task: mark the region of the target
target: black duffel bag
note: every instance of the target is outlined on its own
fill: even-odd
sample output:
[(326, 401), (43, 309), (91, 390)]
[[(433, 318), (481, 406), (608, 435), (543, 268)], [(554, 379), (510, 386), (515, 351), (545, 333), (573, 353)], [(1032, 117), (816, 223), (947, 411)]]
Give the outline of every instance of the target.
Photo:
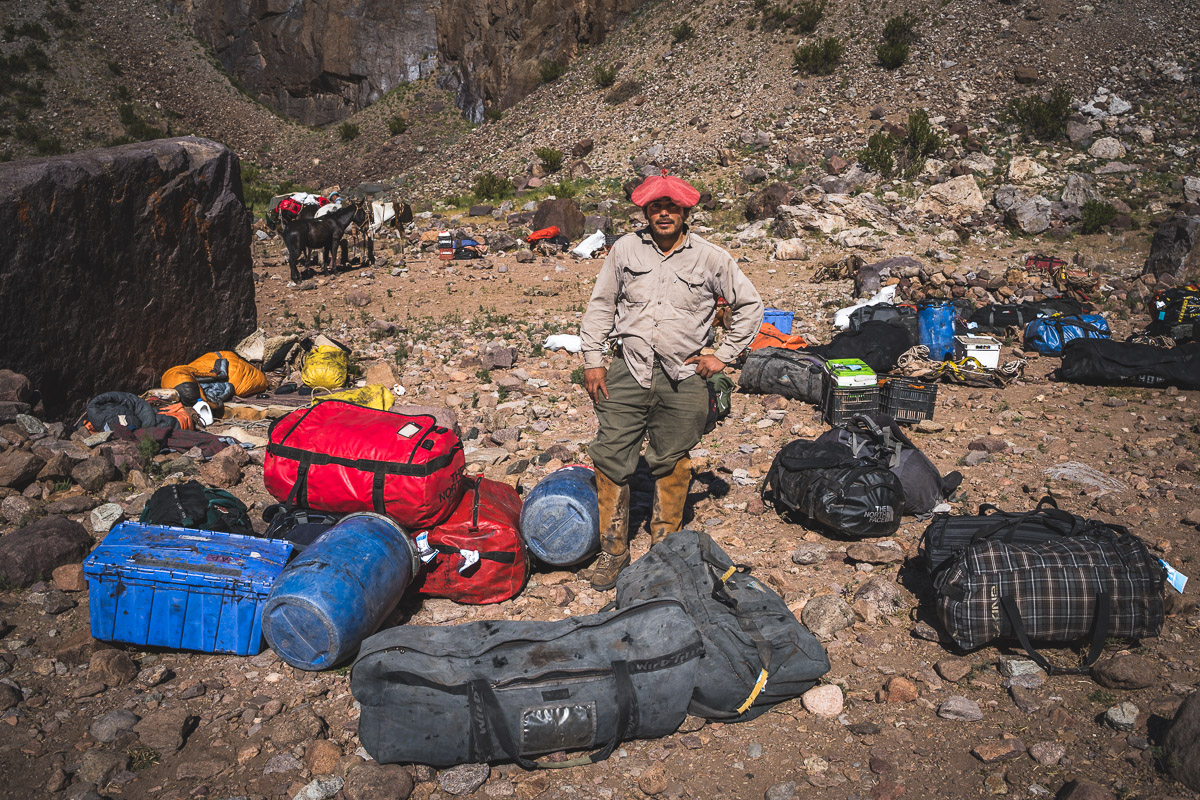
[(903, 488), (899, 478), (883, 463), (869, 456), (856, 457), (848, 446), (837, 442), (818, 442), (796, 440), (784, 446), (776, 456), (764, 480), (761, 494), (764, 502), (772, 505), (784, 518), (817, 525), (850, 538), (880, 537), (894, 534), (898, 529), (905, 504)]
[(863, 322), (861, 329), (842, 331), (835, 335), (829, 344), (808, 347), (807, 352), (825, 359), (857, 358), (863, 361), (877, 374), (886, 373), (892, 371), (901, 355), (919, 342), (904, 325), (876, 320)]
[[(1108, 636), (1138, 638), (1158, 635), (1164, 619), (1163, 593), (1166, 570), (1139, 539), (1122, 527), (1076, 517), (1062, 532), (1049, 524), (1039, 534), (1027, 528), (1019, 538), (1012, 527), (995, 528), (993, 514), (979, 518), (981, 527), (966, 547), (957, 551), (939, 569), (934, 578), (938, 618), (957, 645), (969, 651), (996, 640), (1015, 637), (1032, 660), (1051, 674), (1085, 672), (1099, 657)], [(1086, 638), (1090, 640), (1089, 653), (1082, 667), (1066, 668), (1052, 665), (1036, 650), (1034, 642), (1064, 644)], [(1043, 514), (1025, 519), (1050, 519), (1058, 515)]]
[(1057, 313), (1068, 315), (1076, 315), (1084, 313), (1084, 306), (1079, 301), (1065, 297), (1047, 299), (1037, 302), (1028, 302), (1016, 304), (987, 304), (976, 309), (968, 316), (968, 323), (972, 323), (974, 327), (968, 326), (969, 332), (1003, 334), (1010, 328), (1017, 327), (1023, 331), (1028, 323), (1038, 318), (1051, 316)]
[(815, 405), (821, 402), (824, 384), (824, 359), (801, 350), (767, 347), (752, 351), (747, 357), (738, 380), (739, 389), (744, 393), (763, 394), (777, 394), (791, 399), (804, 401)]
[[(380, 763), (420, 763), (438, 767), (510, 760), (525, 768), (571, 766), (605, 760), (623, 740), (665, 736), (675, 731), (686, 716), (703, 647), (696, 627), (678, 601), (659, 599), (608, 612), (556, 621), (480, 621), (457, 626), (397, 626), (365, 639), (351, 671), (351, 690), (361, 709), (357, 734), (369, 754)], [(572, 749), (595, 751), (567, 761), (550, 763), (532, 761), (533, 756)]]
[(962, 482), (962, 474), (956, 470), (943, 476), (933, 463), (909, 438), (892, 418), (884, 414), (868, 415), (860, 414), (854, 416), (850, 421), (835, 427), (818, 437), (817, 441), (835, 441), (847, 445), (855, 456), (867, 455), (885, 463), (900, 480), (905, 496), (905, 514), (927, 514), (952, 494)]
[(302, 552), (327, 530), (335, 525), (344, 515), (330, 512), (324, 512), (277, 503), (266, 507), (262, 513), (262, 519), (269, 524), (264, 537), (270, 539), (284, 539), (293, 543), (293, 553)]
[(1200, 345), (1192, 343), (1171, 348), (1162, 348), (1151, 345), (1100, 339), (1073, 339), (1065, 344), (1062, 351), (1062, 363), (1056, 374), (1057, 378), (1065, 382), (1096, 385), (1129, 385), (1159, 387), (1172, 385), (1185, 389), (1200, 389)]
[(693, 715), (726, 722), (739, 722), (754, 719), (778, 703), (804, 694), (831, 667), (823, 647), (799, 621), (776, 592), (750, 575), (748, 566), (736, 565), (706, 533), (684, 530), (668, 536), (619, 574), (615, 599), (619, 608), (654, 598), (679, 600), (699, 631), (704, 647), (689, 710)]

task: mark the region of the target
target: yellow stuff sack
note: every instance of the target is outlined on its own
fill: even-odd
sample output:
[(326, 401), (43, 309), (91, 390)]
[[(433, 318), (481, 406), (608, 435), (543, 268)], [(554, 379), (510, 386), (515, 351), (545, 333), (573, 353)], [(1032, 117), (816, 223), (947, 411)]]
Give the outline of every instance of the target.
[(316, 347), (305, 357), (301, 372), (301, 380), (306, 385), (313, 388), (341, 389), (348, 379), (349, 353), (343, 349), (335, 346), (322, 345)]
[(313, 404), (326, 400), (339, 400), (382, 411), (388, 411), (394, 403), (394, 396), (384, 385), (376, 384), (357, 388), (344, 390), (318, 396), (314, 392)]

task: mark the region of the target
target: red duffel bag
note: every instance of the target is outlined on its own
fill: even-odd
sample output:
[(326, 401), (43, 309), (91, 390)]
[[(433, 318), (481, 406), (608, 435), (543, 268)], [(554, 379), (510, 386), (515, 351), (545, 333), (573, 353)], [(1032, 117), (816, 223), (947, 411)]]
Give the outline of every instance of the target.
[(264, 466), (264, 486), (275, 498), (290, 505), (337, 513), (369, 511), (388, 515), (410, 530), (435, 525), (449, 515), (461, 496), (465, 461), (461, 440), (450, 430), (438, 426), (433, 416), (409, 416), (371, 409), (343, 401), (327, 400), (307, 408), (300, 408), (271, 424)]
[[(426, 543), (437, 555), (416, 584), (419, 594), (447, 598), (463, 604), (484, 604), (502, 602), (515, 596), (523, 589), (529, 573), (529, 558), (519, 531), (521, 500), (515, 491), (506, 484), (480, 477), (465, 479), (466, 489), (459, 504), (446, 521), (431, 529), (414, 533), (419, 549)], [(423, 543), (422, 533), (428, 538)]]

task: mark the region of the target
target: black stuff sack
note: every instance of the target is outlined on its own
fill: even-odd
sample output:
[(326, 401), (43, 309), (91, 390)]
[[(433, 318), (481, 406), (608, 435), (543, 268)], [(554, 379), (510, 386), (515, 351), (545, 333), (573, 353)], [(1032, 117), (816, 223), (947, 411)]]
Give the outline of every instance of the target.
[(850, 314), (848, 330), (855, 332), (860, 330), (867, 321), (879, 321), (899, 325), (908, 330), (914, 342), (919, 340), (918, 311), (917, 306), (904, 304), (897, 305), (885, 303), (863, 306), (856, 309)]
[(860, 415), (855, 416), (849, 421), (822, 434), (817, 441), (834, 441), (847, 445), (854, 456), (868, 456), (884, 463), (899, 479), (903, 487), (905, 500), (905, 514), (927, 514), (952, 494), (962, 482), (962, 474), (955, 470), (943, 476), (929, 458), (915, 445), (892, 418), (885, 415)]
[(1200, 389), (1200, 346), (1193, 342), (1172, 348), (1162, 348), (1151, 345), (1102, 339), (1075, 339), (1066, 343), (1062, 352), (1062, 363), (1056, 374), (1057, 379), (1073, 383), (1108, 386), (1126, 385), (1156, 387), (1174, 386), (1184, 389)]
[(247, 505), (227, 491), (205, 487), (197, 481), (188, 481), (183, 483), (165, 486), (155, 491), (148, 500), (139, 519), (143, 524), (177, 527), (249, 535), (256, 535), (249, 519)]
[[(1084, 673), (1098, 659), (1109, 636), (1136, 639), (1158, 635), (1163, 624), (1165, 568), (1148, 550), (1142, 541), (1122, 527), (1088, 519), (1071, 535), (1051, 536), (1037, 543), (1006, 542), (1007, 534), (1001, 531), (975, 537), (970, 545), (955, 554), (934, 578), (938, 618), (958, 646), (970, 651), (998, 639), (1016, 638), (1031, 659), (1050, 674)], [(1089, 641), (1088, 657), (1081, 667), (1062, 667), (1051, 664), (1035, 647), (1034, 642), (1064, 645), (1084, 638)]]
[(343, 515), (297, 507), (290, 507), (285, 504), (280, 503), (269, 506), (262, 511), (262, 519), (269, 524), (263, 537), (271, 539), (281, 539), (293, 542), (293, 554), (301, 552), (327, 530), (335, 525)]
[(804, 628), (777, 593), (751, 575), (748, 567), (737, 565), (706, 533), (684, 530), (667, 536), (620, 574), (615, 592), (618, 609), (656, 598), (678, 600), (699, 631), (705, 652), (700, 660), (689, 713), (712, 720), (735, 722), (752, 720), (779, 703), (805, 693), (831, 668), (825, 650), (811, 633)]
[(772, 505), (785, 518), (817, 525), (848, 538), (889, 537), (898, 530), (905, 503), (904, 492), (900, 480), (885, 464), (871, 457), (856, 457), (847, 445), (838, 442), (795, 440), (782, 448), (773, 461), (764, 481), (762, 495), (764, 502)]
[[(678, 601), (657, 599), (612, 611), (555, 621), (481, 621), (455, 626), (397, 626), (365, 639), (351, 671), (351, 691), (361, 707), (357, 734), (369, 754), (379, 763), (418, 763), (441, 767), (467, 763), (514, 761), (524, 768), (572, 766), (602, 761), (624, 740), (665, 736), (674, 732), (686, 717), (703, 645), (696, 628)], [(555, 763), (536, 762), (533, 757), (561, 751), (592, 751), (585, 755)]]
[(772, 347), (752, 351), (747, 357), (740, 374), (738, 384), (741, 391), (750, 394), (775, 394), (816, 405), (821, 402), (824, 386), (825, 360), (808, 352)]
[(877, 374), (887, 373), (894, 369), (900, 356), (918, 342), (905, 326), (883, 321), (871, 320), (863, 323), (861, 329), (843, 331), (834, 336), (829, 344), (809, 347), (807, 351), (824, 359), (857, 358), (863, 361)]

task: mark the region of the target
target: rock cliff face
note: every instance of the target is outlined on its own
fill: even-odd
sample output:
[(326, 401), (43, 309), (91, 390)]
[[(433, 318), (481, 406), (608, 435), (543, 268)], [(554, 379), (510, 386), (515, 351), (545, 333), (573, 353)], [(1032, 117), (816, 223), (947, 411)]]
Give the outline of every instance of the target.
[(169, 0), (168, 9), (188, 19), (198, 37), (212, 47), (222, 65), (254, 96), (286, 115), (310, 125), (323, 125), (343, 118), (373, 102), (395, 86), (440, 72), (442, 85), (455, 91), (458, 105), (471, 120), (482, 121), (485, 109), (509, 107), (540, 84), (539, 62), (570, 59), (581, 45), (595, 44), (643, 0), (329, 0)]
[(539, 67), (541, 61), (567, 60), (576, 54), (580, 46), (598, 44), (628, 14), (642, 4), (644, 0), (493, 0), (443, 0), (437, 14), (438, 48), (445, 67), (443, 85), (456, 90), (456, 104), (475, 122), (482, 121), (485, 109), (503, 109), (511, 106), (539, 85), (541, 79)]
[(0, 253), (0, 366), (28, 375), (41, 394), (48, 416), (73, 419), (91, 396), (109, 390), (140, 392), (157, 384), (164, 370), (214, 348), (231, 347), (255, 329), (256, 315), (250, 253), (250, 217), (243, 204), (238, 158), (225, 147), (205, 139), (179, 138), (0, 164), (0, 227), (7, 241)]
[(438, 63), (435, 15), (437, 0), (173, 0), (168, 8), (187, 17), (198, 37), (213, 48), (219, 61), (251, 94), (283, 114), (310, 125), (323, 125), (343, 118), (373, 102), (398, 85), (433, 74)]

